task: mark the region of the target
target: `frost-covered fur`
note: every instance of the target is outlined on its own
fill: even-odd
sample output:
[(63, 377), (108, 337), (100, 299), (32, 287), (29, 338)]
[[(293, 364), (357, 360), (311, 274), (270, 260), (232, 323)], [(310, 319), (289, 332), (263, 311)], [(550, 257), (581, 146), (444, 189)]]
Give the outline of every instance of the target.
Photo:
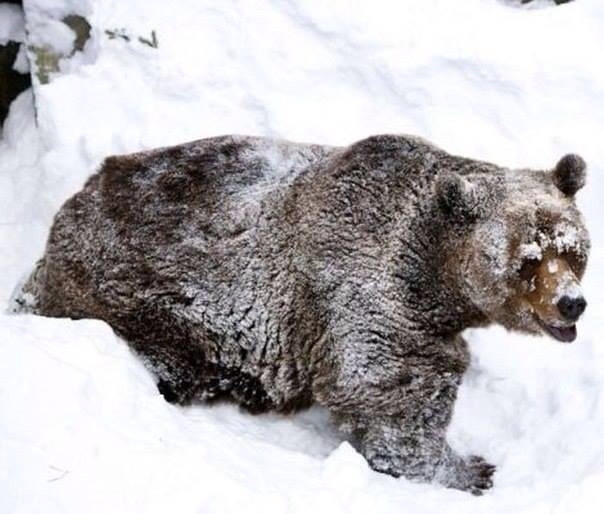
[[(567, 158), (553, 172), (503, 169), (492, 164), (456, 157), (416, 137), (381, 135), (341, 148), (236, 136), (212, 138), (170, 148), (108, 158), (98, 173), (57, 213), (43, 259), (24, 290), (30, 310), (49, 316), (94, 317), (106, 320), (145, 359), (158, 378), (158, 388), (168, 400), (180, 403), (229, 398), (254, 412), (273, 410), (287, 412), (317, 402), (326, 407), (375, 470), (416, 480), (433, 481), (476, 493), (490, 486), (493, 467), (478, 457), (463, 458), (452, 451), (445, 439), (458, 387), (470, 358), (460, 331), (496, 321), (511, 329), (535, 332), (541, 330), (521, 297), (530, 286), (518, 277), (524, 261), (547, 248), (567, 254), (580, 277), (587, 259), (588, 237), (574, 202), (571, 177), (584, 172), (577, 159)], [(567, 185), (565, 193), (555, 183)]]

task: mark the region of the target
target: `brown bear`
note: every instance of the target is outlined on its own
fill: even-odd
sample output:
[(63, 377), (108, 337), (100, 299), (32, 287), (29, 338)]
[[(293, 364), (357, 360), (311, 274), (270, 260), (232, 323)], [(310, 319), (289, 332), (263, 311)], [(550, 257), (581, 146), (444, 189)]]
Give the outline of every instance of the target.
[(470, 359), (461, 331), (497, 323), (508, 329), (533, 334), (545, 332), (563, 342), (576, 338), (575, 324), (586, 305), (578, 285), (586, 265), (590, 239), (573, 197), (585, 182), (585, 163), (576, 154), (563, 157), (551, 171), (511, 169), (452, 155), (417, 137), (379, 134), (342, 148), (251, 137), (225, 136), (135, 154), (111, 157), (56, 214), (44, 255), (14, 301), (18, 309), (49, 316), (92, 317), (107, 321), (149, 365), (166, 400), (180, 404), (229, 398), (252, 412), (290, 412), (316, 402), (324, 406), (375, 470), (419, 481), (431, 481), (477, 494), (491, 486), (494, 467), (479, 457), (457, 455), (446, 442), (446, 434), (458, 388)]

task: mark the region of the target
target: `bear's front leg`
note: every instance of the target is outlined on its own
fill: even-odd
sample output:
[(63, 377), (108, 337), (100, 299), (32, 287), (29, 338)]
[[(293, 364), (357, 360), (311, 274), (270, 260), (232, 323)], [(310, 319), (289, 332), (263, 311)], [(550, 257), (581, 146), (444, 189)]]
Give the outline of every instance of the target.
[(452, 341), (444, 341), (434, 345), (418, 347), (407, 346), (407, 350), (399, 351), (400, 346), (385, 344), (375, 347), (370, 343), (341, 346), (332, 362), (335, 380), (319, 388), (319, 401), (328, 407), (343, 430), (351, 434), (353, 444), (365, 457), (373, 469), (395, 476), (402, 476), (414, 481), (439, 483), (445, 486), (479, 494), (492, 486), (492, 475), (495, 468), (479, 457), (461, 457), (452, 450), (446, 440), (447, 429), (451, 419), (457, 391), (469, 359), (465, 343), (460, 337)]
[(355, 431), (357, 448), (365, 457), (373, 469), (395, 476), (403, 476), (408, 479), (423, 482), (434, 482), (449, 487), (463, 490), (478, 495), (492, 486), (492, 476), (496, 468), (480, 457), (474, 456), (464, 458), (455, 453), (446, 442), (446, 431), (435, 423), (431, 426), (420, 423), (412, 416), (399, 418), (389, 417), (379, 417), (359, 423)]

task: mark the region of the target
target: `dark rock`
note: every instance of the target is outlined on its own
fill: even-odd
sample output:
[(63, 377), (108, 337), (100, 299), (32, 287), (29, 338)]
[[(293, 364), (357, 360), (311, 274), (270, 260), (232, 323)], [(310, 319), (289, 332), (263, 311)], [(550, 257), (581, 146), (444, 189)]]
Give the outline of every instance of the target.
[(15, 98), (23, 91), (31, 86), (31, 78), (29, 74), (22, 74), (12, 68), (20, 48), (20, 43), (14, 41), (10, 41), (5, 45), (0, 45), (0, 126), (8, 115), (10, 105)]

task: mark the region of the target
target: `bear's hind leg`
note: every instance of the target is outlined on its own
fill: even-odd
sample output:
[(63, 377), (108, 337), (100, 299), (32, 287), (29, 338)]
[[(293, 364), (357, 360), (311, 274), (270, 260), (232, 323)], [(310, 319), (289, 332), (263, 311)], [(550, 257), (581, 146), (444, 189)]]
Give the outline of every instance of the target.
[[(208, 402), (220, 400), (231, 400), (252, 413), (265, 412), (275, 407), (259, 379), (242, 371), (238, 366), (226, 366), (219, 361), (216, 347), (220, 336), (206, 337), (201, 329), (193, 334), (179, 323), (164, 315), (149, 316), (146, 327), (130, 333), (133, 337), (124, 334), (125, 339), (129, 340), (132, 347), (156, 376), (158, 390), (168, 402), (183, 405), (188, 405), (194, 402)], [(208, 350), (215, 359), (207, 358)]]
[(119, 335), (123, 337), (157, 379), (157, 389), (168, 402), (185, 405), (202, 398), (204, 371), (206, 366), (205, 341), (195, 337), (184, 323), (179, 323), (177, 318), (159, 304), (138, 306), (134, 315), (116, 317), (109, 321)]
[(172, 340), (167, 340), (167, 343), (150, 345), (148, 341), (132, 345), (137, 353), (142, 357), (146, 365), (157, 377), (157, 389), (168, 402), (183, 405), (187, 405), (198, 399), (202, 399), (203, 391), (202, 381), (204, 365), (203, 352), (189, 348), (184, 348)]

